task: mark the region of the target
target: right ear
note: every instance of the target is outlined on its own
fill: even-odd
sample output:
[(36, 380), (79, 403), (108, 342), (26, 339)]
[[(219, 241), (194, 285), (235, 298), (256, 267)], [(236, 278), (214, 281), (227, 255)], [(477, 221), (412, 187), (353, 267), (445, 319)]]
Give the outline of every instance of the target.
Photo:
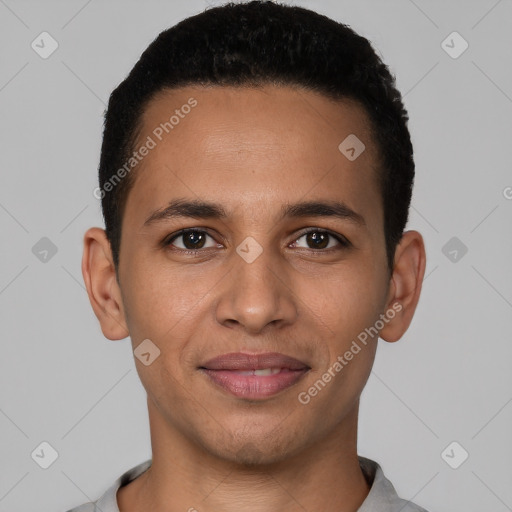
[(96, 226), (87, 230), (84, 236), (84, 245), (82, 261), (82, 273), (91, 305), (100, 323), (102, 331), (105, 337), (111, 340), (117, 340), (125, 338), (130, 334), (126, 322), (121, 293), (117, 279), (113, 261), (111, 247), (104, 230)]

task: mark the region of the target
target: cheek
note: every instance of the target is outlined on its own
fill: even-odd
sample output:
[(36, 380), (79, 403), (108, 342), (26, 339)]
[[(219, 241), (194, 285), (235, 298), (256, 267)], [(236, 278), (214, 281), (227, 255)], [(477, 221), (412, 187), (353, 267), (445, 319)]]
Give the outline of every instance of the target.
[(339, 420), (345, 415), (359, 397), (370, 374), (377, 347), (377, 337), (373, 331), (367, 331), (379, 317), (378, 302), (374, 296), (369, 295), (370, 289), (353, 285), (345, 280), (344, 282), (334, 283), (324, 295), (323, 300), (317, 302), (315, 313), (319, 319), (317, 323), (325, 336), (320, 340), (323, 350), (317, 349), (316, 354), (324, 353), (321, 363), (315, 370), (310, 381), (311, 388), (300, 390), (311, 396), (319, 395), (315, 402), (320, 409), (328, 407), (331, 415)]
[[(332, 319), (332, 331), (336, 333), (336, 337), (331, 346), (331, 371), (337, 376), (332, 380), (336, 381), (333, 387), (346, 396), (358, 397), (364, 386), (371, 371), (377, 346), (378, 336), (375, 326), (380, 314), (386, 295), (386, 287), (382, 276), (373, 271), (371, 265), (366, 268), (363, 266), (358, 269), (354, 269), (348, 274), (334, 283), (331, 288), (330, 306), (329, 313)], [(334, 362), (340, 363), (332, 369)]]
[(347, 342), (354, 338), (367, 327), (373, 324), (379, 316), (381, 307), (386, 296), (386, 288), (383, 282), (382, 276), (375, 274), (373, 266), (353, 265), (347, 265), (335, 272), (329, 271), (328, 275), (317, 275), (315, 280), (304, 282), (302, 288), (299, 293), (317, 319), (318, 324), (322, 326), (328, 336), (335, 339), (335, 344), (338, 350), (343, 348)]
[(131, 335), (153, 336), (163, 342), (167, 339), (182, 333), (190, 322), (189, 317), (193, 317), (201, 308), (201, 299), (205, 294), (206, 281), (202, 280), (192, 280), (185, 272), (174, 269), (168, 264), (158, 262), (154, 260), (150, 263), (149, 257), (134, 261), (131, 267), (127, 268), (126, 274), (130, 276), (123, 287), (123, 297), (127, 314), (127, 320)]
[(181, 386), (176, 383), (185, 382), (189, 376), (187, 372), (194, 362), (190, 358), (191, 351), (195, 355), (194, 347), (192, 343), (204, 318), (208, 316), (206, 309), (209, 303), (208, 291), (212, 289), (219, 278), (214, 272), (203, 275), (201, 279), (195, 278), (188, 273), (170, 266), (168, 262), (158, 263), (147, 258), (132, 261), (132, 267), (127, 268), (127, 275), (131, 276), (123, 290), (123, 300), (125, 304), (126, 319), (130, 334), (133, 351), (145, 338), (150, 340), (158, 347), (159, 355), (149, 367), (136, 360), (137, 371), (143, 385), (150, 395), (159, 394), (161, 390), (167, 389), (173, 394), (174, 400), (179, 400)]

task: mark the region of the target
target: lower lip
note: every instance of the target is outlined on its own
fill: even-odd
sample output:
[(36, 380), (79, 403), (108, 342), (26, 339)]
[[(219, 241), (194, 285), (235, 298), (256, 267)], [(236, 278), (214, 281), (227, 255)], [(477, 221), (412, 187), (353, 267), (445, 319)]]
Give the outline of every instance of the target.
[(236, 371), (232, 370), (210, 370), (202, 368), (201, 370), (211, 379), (221, 387), (237, 397), (249, 399), (263, 399), (274, 395), (296, 383), (309, 369), (297, 370), (290, 370), (284, 369), (279, 373), (272, 375), (265, 376), (249, 375), (242, 375)]

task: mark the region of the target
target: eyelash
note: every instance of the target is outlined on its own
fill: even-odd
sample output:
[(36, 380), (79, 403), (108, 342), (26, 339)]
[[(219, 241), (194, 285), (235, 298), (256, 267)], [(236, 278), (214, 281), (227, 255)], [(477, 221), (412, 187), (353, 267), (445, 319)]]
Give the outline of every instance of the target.
[[(324, 229), (314, 228), (310, 228), (299, 235), (294, 241), (295, 242), (304, 236), (313, 233), (325, 234), (333, 238), (338, 241), (341, 247), (332, 247), (328, 249), (304, 249), (316, 253), (328, 253), (332, 251), (340, 250), (349, 248), (352, 245), (350, 241), (343, 236)], [(172, 242), (181, 236), (193, 233), (205, 234), (213, 238), (207, 231), (196, 228), (185, 228), (165, 238), (161, 244), (166, 248), (171, 247)], [(173, 248), (172, 250), (185, 255), (197, 255), (201, 252), (211, 248), (191, 250), (187, 250), (178, 248)]]

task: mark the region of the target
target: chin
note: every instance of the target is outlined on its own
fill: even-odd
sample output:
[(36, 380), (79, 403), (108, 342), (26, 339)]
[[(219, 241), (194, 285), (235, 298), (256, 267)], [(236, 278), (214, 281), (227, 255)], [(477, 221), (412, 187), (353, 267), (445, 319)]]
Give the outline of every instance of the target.
[(228, 438), (224, 437), (221, 442), (209, 443), (210, 453), (218, 458), (242, 467), (253, 468), (274, 465), (286, 460), (300, 450), (300, 446), (292, 444), (297, 442), (297, 438), (293, 436), (286, 441), (278, 438), (277, 433), (271, 431), (264, 434), (259, 433), (252, 436), (246, 432), (243, 438), (239, 435)]
[(236, 464), (250, 468), (265, 466), (271, 465), (281, 461), (283, 458), (283, 454), (276, 450), (266, 442), (262, 442), (261, 445), (249, 441), (242, 446), (233, 456), (232, 461)]

